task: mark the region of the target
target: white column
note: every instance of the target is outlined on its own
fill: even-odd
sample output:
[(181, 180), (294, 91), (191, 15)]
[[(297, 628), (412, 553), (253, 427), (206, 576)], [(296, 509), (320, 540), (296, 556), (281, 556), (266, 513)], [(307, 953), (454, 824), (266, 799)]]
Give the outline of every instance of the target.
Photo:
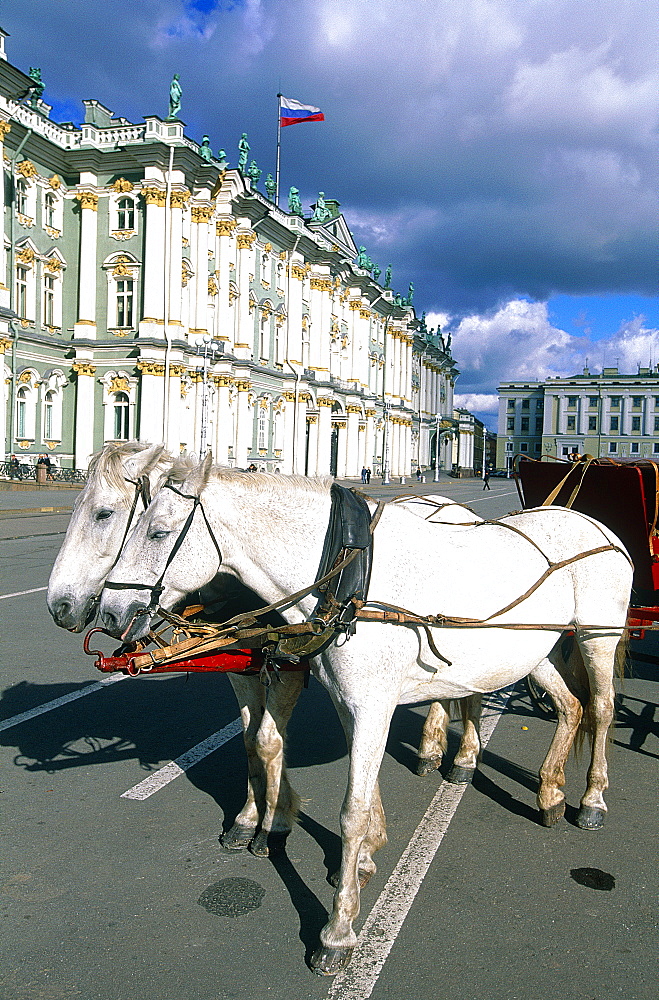
[(181, 442), (181, 415), (182, 411), (181, 402), (181, 376), (185, 371), (184, 365), (178, 363), (169, 365), (169, 380), (168, 420), (165, 443), (168, 449), (175, 456), (179, 454)]
[[(7, 255), (3, 252), (0, 256), (0, 305), (9, 307), (10, 295), (8, 284), (12, 280), (12, 276), (6, 274), (6, 259)], [(4, 163), (4, 143), (6, 136), (11, 128), (11, 123), (7, 121), (0, 119), (0, 164)], [(3, 175), (3, 183), (0, 184), (0, 219), (4, 220), (5, 216), (5, 192), (4, 173)], [(0, 400), (3, 406), (3, 412), (0, 418), (4, 430), (5, 418), (4, 396)], [(0, 440), (4, 449), (4, 432)], [(4, 377), (2, 381), (4, 392)]]
[(309, 448), (308, 446), (308, 464), (307, 475), (312, 476), (322, 474), (318, 468), (318, 450), (319, 428), (319, 418), (318, 414), (308, 414), (307, 417)]
[(6, 457), (8, 458), (12, 448), (13, 442), (7, 440), (7, 435), (8, 431), (6, 418), (8, 405), (8, 401), (11, 395), (9, 382), (4, 377), (5, 351), (10, 351), (12, 341), (0, 331), (0, 372), (3, 372), (3, 376), (0, 380), (0, 460)]
[(231, 263), (233, 259), (233, 231), (237, 225), (233, 218), (227, 217), (216, 221), (216, 265), (218, 288), (218, 293), (216, 299), (216, 307), (218, 311), (217, 326), (217, 339), (226, 342), (226, 350), (233, 351), (234, 334), (230, 304)]
[(140, 416), (139, 423), (139, 438), (145, 442), (156, 443), (162, 441), (164, 398), (164, 367), (162, 363), (145, 359), (138, 362), (137, 366), (141, 373)]
[(337, 478), (347, 478), (347, 422), (344, 418), (334, 422), (338, 428), (338, 441), (337, 464)]
[(77, 374), (76, 401), (76, 425), (74, 461), (76, 470), (87, 469), (89, 460), (94, 451), (94, 380), (96, 368), (93, 364), (82, 361), (76, 361), (72, 367)]
[(240, 468), (245, 468), (249, 465), (248, 456), (252, 442), (252, 416), (250, 411), (249, 396), (251, 385), (248, 379), (240, 378), (235, 382), (238, 393), (237, 404), (236, 451), (235, 455), (236, 465)]
[(78, 317), (74, 327), (74, 339), (96, 339), (96, 289), (98, 201), (98, 194), (93, 191), (81, 190), (76, 196), (80, 204), (81, 228), (79, 262), (78, 301)]
[(364, 465), (372, 469), (374, 458), (374, 444), (375, 440), (374, 433), (374, 419), (377, 412), (372, 407), (366, 410), (366, 420), (364, 448)]
[(294, 455), (295, 449), (295, 392), (288, 390), (283, 393), (285, 401), (285, 406), (283, 416), (284, 423), (283, 438), (283, 450), (282, 459), (283, 471), (287, 474), (293, 474), (298, 457)]
[(237, 307), (239, 311), (238, 326), (238, 332), (234, 350), (237, 357), (248, 360), (252, 357), (254, 341), (254, 318), (249, 306), (250, 276), (254, 271), (254, 262), (255, 254), (252, 247), (257, 235), (252, 231), (239, 231), (236, 235), (238, 256), (237, 267), (238, 298)]
[(167, 292), (168, 322), (169, 326), (174, 328), (170, 332), (173, 337), (180, 338), (182, 322), (182, 246), (183, 224), (183, 211), (188, 193), (186, 189), (172, 191), (170, 198), (170, 221), (171, 237), (169, 243), (169, 272)]
[(192, 226), (192, 235), (193, 265), (195, 272), (193, 280), (192, 311), (195, 319), (191, 319), (191, 334), (202, 335), (207, 332), (208, 320), (208, 281), (209, 277), (208, 264), (209, 235), (208, 226), (213, 210), (212, 206), (205, 204), (192, 206), (191, 212)]
[(300, 392), (298, 396), (296, 429), (297, 437), (295, 459), (295, 473), (303, 475), (305, 471), (306, 439), (307, 425), (307, 411), (306, 393)]
[(142, 190), (146, 205), (143, 280), (143, 314), (139, 324), (139, 336), (164, 338), (165, 252), (165, 217), (166, 191), (160, 187), (146, 186)]
[(318, 475), (328, 475), (330, 471), (332, 425), (331, 420), (331, 409), (333, 402), (332, 397), (321, 397), (317, 398), (318, 414), (317, 464), (316, 468)]
[(231, 439), (230, 387), (234, 382), (228, 374), (220, 374), (215, 378), (217, 389), (217, 411), (214, 450), (215, 461), (221, 465), (228, 465), (228, 447), (234, 443)]
[(354, 404), (347, 405), (347, 431), (346, 454), (346, 477), (353, 478), (360, 476), (359, 455), (359, 421), (361, 414), (361, 406)]

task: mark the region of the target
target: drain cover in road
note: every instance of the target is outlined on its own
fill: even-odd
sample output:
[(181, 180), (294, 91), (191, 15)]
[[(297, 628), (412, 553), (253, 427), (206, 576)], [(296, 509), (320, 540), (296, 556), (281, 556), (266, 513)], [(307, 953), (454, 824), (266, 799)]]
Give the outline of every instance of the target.
[(198, 903), (210, 913), (233, 918), (247, 913), (259, 907), (266, 893), (264, 888), (256, 882), (241, 877), (231, 877), (222, 880), (208, 887), (199, 898)]

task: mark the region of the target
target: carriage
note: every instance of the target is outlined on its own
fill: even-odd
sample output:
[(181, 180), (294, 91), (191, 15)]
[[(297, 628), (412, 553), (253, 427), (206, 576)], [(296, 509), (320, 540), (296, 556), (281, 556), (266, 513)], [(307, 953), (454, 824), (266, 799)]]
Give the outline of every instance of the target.
[(659, 619), (659, 464), (649, 460), (636, 460), (624, 462), (584, 457), (581, 461), (535, 460), (521, 455), (516, 457), (514, 475), (522, 507), (526, 509), (551, 504), (568, 507), (597, 519), (611, 529), (625, 545), (634, 563), (633, 591), (628, 617), (629, 639), (644, 639), (646, 629), (656, 628)]

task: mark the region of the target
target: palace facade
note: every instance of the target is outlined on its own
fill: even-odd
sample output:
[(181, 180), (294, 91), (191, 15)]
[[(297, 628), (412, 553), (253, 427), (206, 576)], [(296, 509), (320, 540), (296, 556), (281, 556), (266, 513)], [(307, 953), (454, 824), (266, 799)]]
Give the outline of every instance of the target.
[(0, 431), (6, 457), (15, 452), (24, 463), (45, 452), (60, 466), (86, 469), (90, 455), (109, 441), (133, 438), (164, 442), (175, 453), (211, 449), (217, 461), (240, 468), (357, 477), (363, 467), (405, 476), (419, 466), (451, 468), (455, 363), (441, 335), (428, 332), (408, 296), (396, 295), (356, 246), (337, 202), (327, 199), (306, 216), (278, 208), (245, 170), (234, 169), (186, 136), (182, 120), (152, 116), (135, 125), (93, 100), (85, 101), (84, 124), (54, 123), (42, 98), (43, 85), (8, 62), (0, 32), (0, 145), (5, 183), (0, 186), (6, 250), (0, 257), (0, 346), (4, 368)]

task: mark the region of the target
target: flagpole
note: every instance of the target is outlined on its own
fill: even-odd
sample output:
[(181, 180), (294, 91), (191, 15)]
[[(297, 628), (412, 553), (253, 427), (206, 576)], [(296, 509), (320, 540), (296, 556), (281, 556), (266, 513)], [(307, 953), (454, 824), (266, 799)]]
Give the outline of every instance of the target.
[(278, 117), (277, 140), (276, 171), (276, 182), (275, 203), (278, 208), (279, 206), (279, 193), (280, 171), (280, 150), (281, 128), (281, 100), (282, 94), (278, 92)]

